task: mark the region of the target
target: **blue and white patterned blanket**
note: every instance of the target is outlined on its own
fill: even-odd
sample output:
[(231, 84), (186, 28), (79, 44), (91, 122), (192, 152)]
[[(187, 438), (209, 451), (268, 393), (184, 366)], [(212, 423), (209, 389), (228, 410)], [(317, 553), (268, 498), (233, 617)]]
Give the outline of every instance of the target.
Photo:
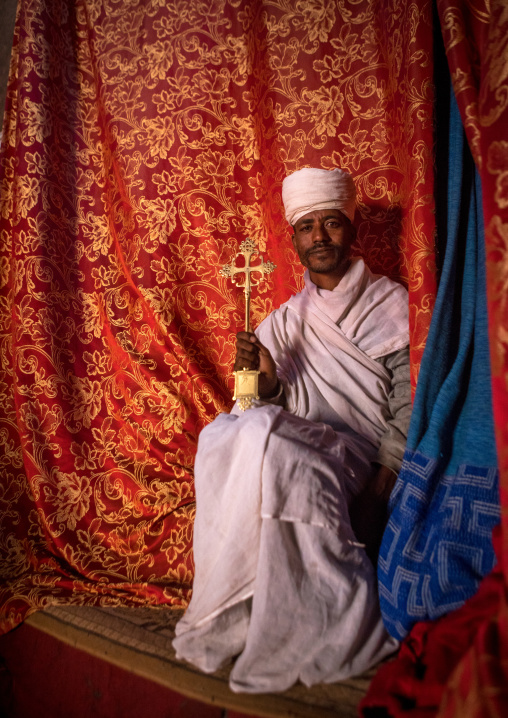
[(461, 605), (475, 592), (481, 578), (493, 568), (495, 561), (491, 534), (500, 517), (497, 462), (492, 414), (481, 187), (465, 139), (458, 110), (452, 95), (450, 119), (448, 183), (445, 256), (434, 313), (420, 372), (404, 461), (390, 503), (390, 518), (383, 538), (378, 565), (380, 603), (385, 624), (392, 635), (402, 639), (417, 621), (436, 618)]

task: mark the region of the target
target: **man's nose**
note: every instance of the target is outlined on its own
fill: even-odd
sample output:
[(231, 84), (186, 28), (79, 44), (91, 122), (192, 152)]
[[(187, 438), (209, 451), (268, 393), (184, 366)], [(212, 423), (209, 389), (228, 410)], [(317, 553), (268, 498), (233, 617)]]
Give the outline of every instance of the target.
[(320, 224), (316, 226), (315, 225), (313, 235), (313, 240), (315, 243), (325, 241), (329, 241), (330, 237), (327, 231), (325, 226)]

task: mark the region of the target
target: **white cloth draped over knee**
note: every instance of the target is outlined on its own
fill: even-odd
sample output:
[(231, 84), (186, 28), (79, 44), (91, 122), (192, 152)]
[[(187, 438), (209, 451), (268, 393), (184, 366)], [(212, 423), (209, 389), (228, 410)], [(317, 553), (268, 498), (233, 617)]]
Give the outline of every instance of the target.
[(397, 643), (388, 637), (381, 622), (377, 598), (375, 572), (362, 547), (357, 544), (348, 519), (348, 502), (370, 477), (373, 449), (370, 443), (348, 434), (337, 434), (328, 426), (292, 416), (278, 407), (265, 404), (239, 416), (222, 414), (201, 433), (195, 472), (197, 507), (194, 543), (196, 569), (193, 596), (186, 614), (177, 626), (174, 644), (177, 654), (206, 672), (213, 672), (230, 659), (238, 656), (229, 679), (232, 690), (247, 692), (283, 691), (299, 680), (307, 685), (338, 680), (363, 672), (394, 650)]

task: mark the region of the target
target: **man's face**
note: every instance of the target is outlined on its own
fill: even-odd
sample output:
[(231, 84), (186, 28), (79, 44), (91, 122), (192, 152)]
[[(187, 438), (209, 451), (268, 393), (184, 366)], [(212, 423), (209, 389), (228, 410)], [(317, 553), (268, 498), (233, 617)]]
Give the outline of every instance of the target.
[(355, 237), (355, 231), (350, 221), (339, 210), (333, 209), (311, 211), (300, 218), (294, 225), (293, 245), (303, 265), (309, 269), (311, 279), (317, 286), (333, 290), (349, 267), (349, 262), (351, 247)]

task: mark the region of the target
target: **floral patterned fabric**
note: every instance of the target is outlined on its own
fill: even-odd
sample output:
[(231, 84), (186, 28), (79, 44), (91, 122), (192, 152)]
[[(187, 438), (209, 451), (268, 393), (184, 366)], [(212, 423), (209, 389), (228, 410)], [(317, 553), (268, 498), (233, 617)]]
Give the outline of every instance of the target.
[[(410, 299), (413, 386), (417, 377), (435, 295), (433, 192), (432, 3), (357, 0), (19, 0), (0, 159), (0, 558), (2, 629), (9, 630), (30, 612), (52, 603), (187, 605), (192, 579), (193, 458), (200, 429), (231, 404), (233, 338), (243, 319), (242, 292), (218, 273), (248, 235), (278, 267), (252, 300), (253, 326), (301, 286), (301, 274), (281, 211), (280, 184), (286, 173), (304, 166), (341, 166), (354, 174), (359, 194), (357, 250), (372, 268), (407, 283)], [(508, 503), (507, 267), (508, 247), (508, 14), (504, 0), (438, 0), (438, 11), (457, 101), (483, 185), (493, 397), (503, 507)], [(497, 597), (474, 637), (454, 652), (455, 669), (440, 678), (424, 708), (443, 717), (502, 715), (508, 640), (506, 586), (508, 568), (507, 517), (504, 511), (498, 544)]]
[(359, 195), (357, 251), (373, 269), (405, 282), (410, 294), (413, 384), (416, 380), (435, 293), (432, 146), (432, 28), (430, 3), (312, 0), (21, 0), (18, 8), (1, 155), (0, 434), (1, 493), (0, 562), (3, 631), (15, 626), (28, 613), (51, 603), (146, 604), (187, 605), (192, 578), (193, 461), (199, 430), (231, 404), (234, 335), (243, 323), (243, 293), (218, 273), (248, 235), (278, 267), (252, 299), (253, 326), (301, 286), (302, 278), (282, 212), (280, 185), (285, 174), (303, 166), (342, 167), (354, 174)]

